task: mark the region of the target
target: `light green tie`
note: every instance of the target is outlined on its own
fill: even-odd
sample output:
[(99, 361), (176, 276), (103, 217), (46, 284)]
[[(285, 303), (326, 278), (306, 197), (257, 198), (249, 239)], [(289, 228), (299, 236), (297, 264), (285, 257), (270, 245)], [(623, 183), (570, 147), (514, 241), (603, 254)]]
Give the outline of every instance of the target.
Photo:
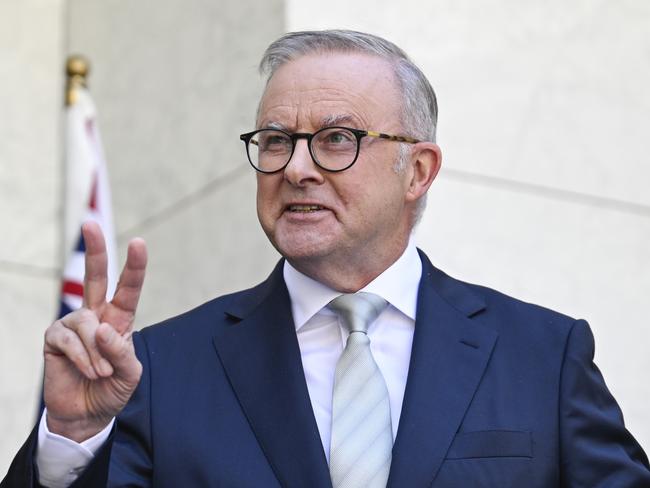
[(387, 306), (387, 302), (377, 295), (362, 292), (354, 294), (341, 295), (329, 303), (329, 307), (338, 313), (344, 325), (350, 332), (345, 348), (336, 365), (333, 398), (330, 456), (330, 472), (333, 488), (385, 488), (389, 474), (393, 444), (388, 390), (383, 377), (371, 353), (367, 331), (368, 327)]

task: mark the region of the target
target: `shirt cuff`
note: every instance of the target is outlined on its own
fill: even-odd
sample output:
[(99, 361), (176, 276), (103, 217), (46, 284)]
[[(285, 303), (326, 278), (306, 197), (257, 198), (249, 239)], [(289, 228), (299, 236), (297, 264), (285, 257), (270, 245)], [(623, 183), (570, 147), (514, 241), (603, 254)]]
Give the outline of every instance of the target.
[(79, 476), (93, 459), (95, 454), (108, 438), (114, 423), (115, 419), (111, 420), (108, 426), (94, 436), (80, 443), (49, 431), (46, 420), (47, 410), (45, 409), (41, 417), (38, 430), (38, 441), (36, 455), (36, 464), (38, 468), (40, 484), (48, 488), (65, 488), (72, 484)]

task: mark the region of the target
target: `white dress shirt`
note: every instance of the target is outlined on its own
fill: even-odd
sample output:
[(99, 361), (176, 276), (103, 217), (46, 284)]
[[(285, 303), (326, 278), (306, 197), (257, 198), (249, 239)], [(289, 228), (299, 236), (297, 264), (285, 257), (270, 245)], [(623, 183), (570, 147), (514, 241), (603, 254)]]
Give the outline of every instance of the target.
[(46, 408), (41, 417), (39, 425), (36, 461), (39, 474), (39, 483), (48, 488), (66, 488), (76, 480), (93, 458), (95, 454), (107, 439), (113, 426), (115, 419), (113, 419), (105, 429), (94, 436), (80, 443), (54, 433), (50, 432), (47, 426), (46, 417)]
[[(336, 364), (345, 346), (348, 334), (335, 313), (327, 308), (328, 303), (341, 294), (299, 272), (285, 261), (284, 277), (291, 299), (292, 309), (309, 395), (326, 457), (329, 462), (332, 399)], [(385, 380), (389, 394), (393, 440), (395, 438), (399, 421), (409, 366), (414, 329), (418, 287), (423, 266), (412, 241), (400, 258), (390, 267), (360, 291), (374, 293), (388, 301), (389, 305), (368, 328), (371, 352)]]
[[(346, 343), (348, 334), (335, 313), (327, 308), (328, 303), (341, 294), (301, 273), (285, 261), (283, 273), (290, 297), (293, 316), (309, 395), (326, 457), (329, 461), (332, 401), (335, 367)], [(413, 242), (409, 242), (405, 251), (397, 261), (361, 290), (379, 295), (390, 304), (369, 327), (368, 332), (372, 354), (385, 380), (389, 392), (393, 438), (395, 439), (400, 416), (408, 372), (414, 330), (418, 288), (422, 271), (422, 265)], [(101, 432), (80, 444), (48, 431), (45, 411), (39, 424), (38, 443), (36, 459), (41, 485), (52, 488), (62, 488), (70, 485), (80, 474), (109, 435), (113, 422)]]

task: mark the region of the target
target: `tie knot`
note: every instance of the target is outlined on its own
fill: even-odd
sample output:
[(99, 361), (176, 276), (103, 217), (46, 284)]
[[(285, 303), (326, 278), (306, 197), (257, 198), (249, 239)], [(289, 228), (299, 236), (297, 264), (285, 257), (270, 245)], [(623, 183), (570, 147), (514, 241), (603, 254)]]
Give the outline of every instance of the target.
[(330, 302), (329, 308), (338, 313), (349, 332), (361, 332), (366, 333), (369, 325), (375, 320), (388, 304), (386, 300), (375, 294), (363, 292), (341, 295)]

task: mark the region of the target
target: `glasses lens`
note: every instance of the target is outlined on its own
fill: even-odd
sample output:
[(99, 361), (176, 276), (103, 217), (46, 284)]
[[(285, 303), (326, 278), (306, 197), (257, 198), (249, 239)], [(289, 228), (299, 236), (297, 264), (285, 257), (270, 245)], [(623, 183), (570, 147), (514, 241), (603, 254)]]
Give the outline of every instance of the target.
[(272, 172), (281, 169), (288, 161), (292, 152), (292, 142), (290, 137), (281, 131), (269, 129), (258, 131), (250, 140), (247, 147), (249, 159), (254, 166), (261, 171), (266, 172)]
[(349, 130), (344, 128), (332, 127), (318, 131), (314, 136), (311, 147), (314, 156), (320, 165), (326, 169), (335, 171), (344, 169), (348, 167), (354, 162), (357, 155), (357, 140), (356, 135)]

